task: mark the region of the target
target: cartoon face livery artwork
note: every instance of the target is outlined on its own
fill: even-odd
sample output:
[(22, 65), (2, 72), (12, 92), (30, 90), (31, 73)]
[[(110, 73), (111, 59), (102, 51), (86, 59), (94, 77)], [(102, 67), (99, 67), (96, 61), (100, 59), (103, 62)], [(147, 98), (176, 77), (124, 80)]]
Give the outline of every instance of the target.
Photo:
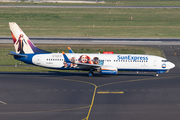
[(68, 59), (72, 62), (75, 62), (73, 63), (69, 63), (64, 61), (63, 64), (63, 68), (76, 68), (77, 66), (77, 64), (75, 64), (76, 60), (76, 58), (74, 57), (70, 58), (72, 59)]
[(104, 63), (104, 61), (103, 60), (99, 60), (99, 58), (97, 57), (93, 57), (93, 59), (90, 59), (92, 58), (87, 55), (81, 55), (77, 60), (76, 57), (71, 57), (69, 60), (73, 63), (68, 63), (64, 61), (63, 66), (63, 68), (76, 68), (78, 65), (75, 63), (81, 63), (90, 64), (103, 65)]
[(92, 64), (91, 58), (89, 56), (85, 55), (81, 55), (79, 59), (78, 60), (79, 63), (87, 63)]
[(99, 58), (98, 57), (94, 57), (93, 60), (93, 64), (99, 65)]
[(63, 68), (67, 68), (68, 67), (67, 62), (64, 61), (63, 64), (64, 65)]
[(104, 63), (103, 59), (102, 61), (101, 59), (99, 62), (99, 65), (103, 65)]
[(97, 57), (93, 57), (93, 58), (92, 60), (89, 56), (85, 55), (81, 55), (78, 60), (79, 63), (86, 63), (99, 65), (103, 65), (104, 63), (105, 62), (101, 60)]
[(71, 59), (71, 62), (74, 62), (72, 63), (71, 64), (71, 67), (76, 68), (77, 66), (77, 64), (75, 64), (76, 60), (75, 56), (74, 58), (73, 56)]
[(162, 64), (162, 68), (166, 68), (166, 64)]
[(98, 57), (94, 57), (92, 61), (93, 61), (93, 64), (99, 65), (103, 65), (104, 63), (104, 61), (103, 60), (99, 60), (99, 58)]

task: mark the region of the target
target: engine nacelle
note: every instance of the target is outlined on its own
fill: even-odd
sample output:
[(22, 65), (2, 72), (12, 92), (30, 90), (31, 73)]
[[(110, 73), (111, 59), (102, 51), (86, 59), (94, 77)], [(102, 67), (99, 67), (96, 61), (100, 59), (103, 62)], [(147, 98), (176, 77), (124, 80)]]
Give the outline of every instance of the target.
[(117, 74), (117, 71), (118, 73), (117, 67), (109, 66), (102, 66), (101, 69), (101, 74), (113, 75)]

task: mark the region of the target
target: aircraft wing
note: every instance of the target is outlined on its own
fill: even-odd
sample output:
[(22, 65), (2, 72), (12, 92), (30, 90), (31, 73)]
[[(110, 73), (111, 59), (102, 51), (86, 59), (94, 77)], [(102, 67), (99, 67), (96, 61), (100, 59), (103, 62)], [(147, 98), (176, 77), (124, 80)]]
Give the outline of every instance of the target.
[(78, 67), (85, 69), (97, 69), (101, 67), (101, 65), (90, 64), (86, 63), (73, 63), (78, 65)]
[(82, 63), (74, 62), (70, 61), (64, 52), (62, 50), (63, 57), (64, 55), (65, 62), (70, 63), (71, 63), (79, 65), (77, 66), (84, 69), (97, 69), (101, 67), (101, 65), (92, 64), (86, 63)]

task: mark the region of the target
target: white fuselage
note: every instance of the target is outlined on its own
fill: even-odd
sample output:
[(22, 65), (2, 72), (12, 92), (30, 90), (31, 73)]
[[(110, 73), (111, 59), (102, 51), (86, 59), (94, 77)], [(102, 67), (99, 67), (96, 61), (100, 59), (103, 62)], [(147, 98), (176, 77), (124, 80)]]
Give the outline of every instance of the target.
[[(117, 68), (117, 70), (125, 70), (132, 71), (130, 70), (145, 71), (166, 71), (174, 67), (174, 64), (168, 61), (164, 58), (157, 56), (150, 55), (130, 54), (95, 54), (81, 53), (83, 54), (75, 53), (68, 53), (67, 56), (70, 60), (70, 61), (74, 60), (77, 64), (77, 62), (93, 64), (100, 64), (98, 65), (105, 66), (112, 66)], [(37, 54), (33, 56), (32, 60), (33, 64), (44, 67), (58, 69), (64, 69), (66, 68), (71, 69), (69, 68), (76, 69), (74, 68), (80, 69), (84, 69), (80, 67), (77, 67), (77, 65), (68, 63), (64, 63), (64, 58), (62, 54), (60, 53), (52, 53), (50, 54)], [(98, 58), (98, 63), (97, 62), (95, 63), (94, 60), (96, 58)], [(82, 58), (84, 54), (87, 57)]]

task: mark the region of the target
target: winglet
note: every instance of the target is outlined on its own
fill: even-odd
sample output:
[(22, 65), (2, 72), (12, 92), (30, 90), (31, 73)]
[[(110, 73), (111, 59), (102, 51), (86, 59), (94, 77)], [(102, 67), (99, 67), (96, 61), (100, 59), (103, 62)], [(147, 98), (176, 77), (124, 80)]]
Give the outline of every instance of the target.
[(71, 62), (68, 58), (64, 52), (63, 50), (62, 52), (65, 62), (67, 62), (71, 63)]
[(72, 48), (68, 47), (69, 53), (75, 53), (70, 49)]

